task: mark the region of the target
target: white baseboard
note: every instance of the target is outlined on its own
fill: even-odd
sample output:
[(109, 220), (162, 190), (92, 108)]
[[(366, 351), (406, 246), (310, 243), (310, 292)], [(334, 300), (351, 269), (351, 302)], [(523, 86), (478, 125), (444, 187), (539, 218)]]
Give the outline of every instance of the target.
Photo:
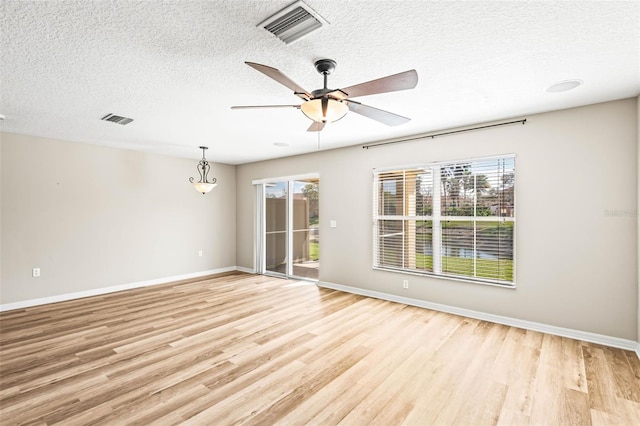
[(559, 327), (508, 317), (490, 314), (472, 310), (415, 299), (369, 290), (327, 282), (319, 282), (318, 286), (341, 291), (424, 308), (491, 322), (544, 333), (551, 334), (627, 350), (635, 351), (640, 359), (640, 343), (630, 340), (581, 331)]
[[(320, 281), (318, 286), (351, 293), (434, 310), (477, 319), (516, 327), (575, 339), (633, 351), (640, 357), (640, 342), (554, 326), (476, 311), (379, 292), (338, 284)], [(115, 286), (53, 296), (5, 304), (0, 305), (0, 312), (31, 307), (46, 304), (106, 294), (131, 289), (168, 283), (188, 279), (227, 272), (236, 271), (255, 274), (255, 271), (249, 268), (234, 266), (181, 275), (131, 283)]]
[(242, 270), (238, 267), (228, 267), (169, 277), (131, 283), (108, 287), (47, 297), (5, 304), (0, 305), (0, 312), (30, 307), (40, 305), (94, 296), (143, 287), (169, 283), (171, 282), (194, 278), (238, 270)]

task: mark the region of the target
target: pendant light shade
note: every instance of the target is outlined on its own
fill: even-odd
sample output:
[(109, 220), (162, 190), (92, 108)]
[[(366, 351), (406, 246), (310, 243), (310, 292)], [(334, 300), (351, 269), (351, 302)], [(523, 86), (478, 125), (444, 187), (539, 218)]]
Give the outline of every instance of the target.
[(304, 102), (301, 106), (302, 112), (310, 119), (314, 121), (327, 123), (336, 121), (344, 117), (348, 111), (348, 106), (344, 103), (330, 98), (327, 99), (326, 112), (327, 113), (323, 114), (322, 102), (323, 98), (317, 98)]
[(203, 194), (210, 192), (213, 188), (217, 186), (217, 184), (202, 182), (194, 182), (193, 184), (195, 189)]
[(208, 179), (208, 173), (210, 169), (210, 165), (209, 164), (205, 157), (205, 151), (209, 147), (203, 146), (198, 147), (203, 150), (203, 156), (197, 166), (198, 171), (200, 179), (196, 182), (194, 178), (190, 176), (189, 180), (193, 185), (195, 189), (203, 194), (207, 193), (217, 186), (217, 178), (212, 178), (210, 182)]

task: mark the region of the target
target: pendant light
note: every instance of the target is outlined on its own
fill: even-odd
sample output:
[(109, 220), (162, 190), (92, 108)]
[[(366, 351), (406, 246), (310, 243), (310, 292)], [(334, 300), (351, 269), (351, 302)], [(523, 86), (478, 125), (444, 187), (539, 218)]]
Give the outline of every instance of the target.
[(207, 177), (210, 167), (208, 162), (205, 157), (205, 151), (209, 147), (203, 146), (198, 147), (203, 150), (203, 155), (202, 159), (198, 162), (197, 168), (200, 178), (200, 179), (197, 183), (193, 177), (189, 177), (189, 181), (193, 184), (195, 189), (203, 194), (210, 192), (213, 188), (217, 186), (217, 178), (212, 178), (211, 182), (209, 182)]

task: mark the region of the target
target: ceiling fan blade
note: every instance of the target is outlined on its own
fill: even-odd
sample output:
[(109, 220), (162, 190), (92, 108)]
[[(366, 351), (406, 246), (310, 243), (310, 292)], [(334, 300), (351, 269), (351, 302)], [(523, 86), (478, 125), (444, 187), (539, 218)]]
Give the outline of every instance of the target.
[(367, 82), (352, 86), (336, 90), (329, 94), (338, 99), (344, 99), (357, 97), (403, 90), (412, 89), (416, 87), (418, 80), (418, 76), (416, 70), (411, 70), (392, 75)]
[(369, 118), (390, 126), (397, 126), (409, 122), (410, 118), (379, 109), (356, 102), (352, 101), (346, 101), (349, 107), (349, 110)]
[(305, 100), (311, 99), (311, 95), (304, 89), (285, 75), (282, 72), (275, 68), (260, 64), (251, 62), (244, 62), (248, 65), (253, 68), (278, 82), (288, 88), (294, 91), (294, 94), (300, 97)]
[(306, 130), (309, 132), (318, 132), (322, 130), (324, 128), (325, 124), (324, 122), (313, 122), (309, 128)]
[(231, 109), (251, 109), (270, 108), (293, 108), (300, 109), (300, 105), (242, 105), (238, 106), (231, 106)]

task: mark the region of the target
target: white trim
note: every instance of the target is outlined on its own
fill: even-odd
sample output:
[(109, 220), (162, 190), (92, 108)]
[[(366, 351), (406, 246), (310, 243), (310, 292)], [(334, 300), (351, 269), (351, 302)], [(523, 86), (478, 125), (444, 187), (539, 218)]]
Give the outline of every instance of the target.
[(255, 269), (243, 267), (237, 266), (235, 268), (236, 271), (252, 274), (256, 274), (257, 272)]
[(308, 174), (303, 174), (279, 177), (258, 179), (252, 180), (253, 185), (259, 184), (279, 182), (286, 181), (298, 180), (313, 179), (319, 179), (320, 177), (319, 173), (306, 173)]
[(432, 231), (432, 270), (435, 275), (442, 275), (442, 223), (441, 200), (442, 195), (440, 190), (442, 177), (440, 171), (433, 173), (432, 184), (433, 189), (432, 208)]
[(559, 327), (508, 317), (490, 314), (477, 311), (410, 298), (369, 290), (321, 281), (317, 286), (336, 290), (360, 295), (429, 309), (486, 321), (544, 333), (600, 344), (611, 347), (634, 351), (640, 356), (640, 343), (630, 340), (587, 332)]
[(5, 304), (0, 305), (0, 312), (59, 302), (94, 296), (143, 287), (163, 284), (188, 279), (238, 270), (244, 272), (246, 268), (242, 268), (235, 266), (227, 267), (181, 275), (131, 283), (114, 286), (58, 295), (47, 297)]
[(286, 244), (285, 248), (286, 264), (285, 270), (286, 272), (286, 276), (289, 277), (293, 275), (293, 233), (293, 215), (294, 193), (294, 180), (288, 180), (287, 185), (286, 207), (285, 230)]
[(517, 289), (517, 286), (515, 282), (510, 282), (477, 278), (461, 275), (460, 276), (444, 274), (438, 274), (426, 271), (422, 271), (417, 269), (413, 270), (378, 266), (373, 266), (372, 269), (374, 270), (405, 274), (425, 277), (429, 277), (460, 282), (485, 285), (509, 289)]
[(265, 256), (266, 250), (266, 238), (265, 234), (266, 226), (266, 219), (265, 210), (266, 206), (265, 197), (265, 184), (255, 184), (255, 201), (253, 214), (254, 216), (254, 237), (253, 241), (254, 247), (254, 262), (253, 264), (254, 272), (263, 273), (266, 268), (266, 260)]

